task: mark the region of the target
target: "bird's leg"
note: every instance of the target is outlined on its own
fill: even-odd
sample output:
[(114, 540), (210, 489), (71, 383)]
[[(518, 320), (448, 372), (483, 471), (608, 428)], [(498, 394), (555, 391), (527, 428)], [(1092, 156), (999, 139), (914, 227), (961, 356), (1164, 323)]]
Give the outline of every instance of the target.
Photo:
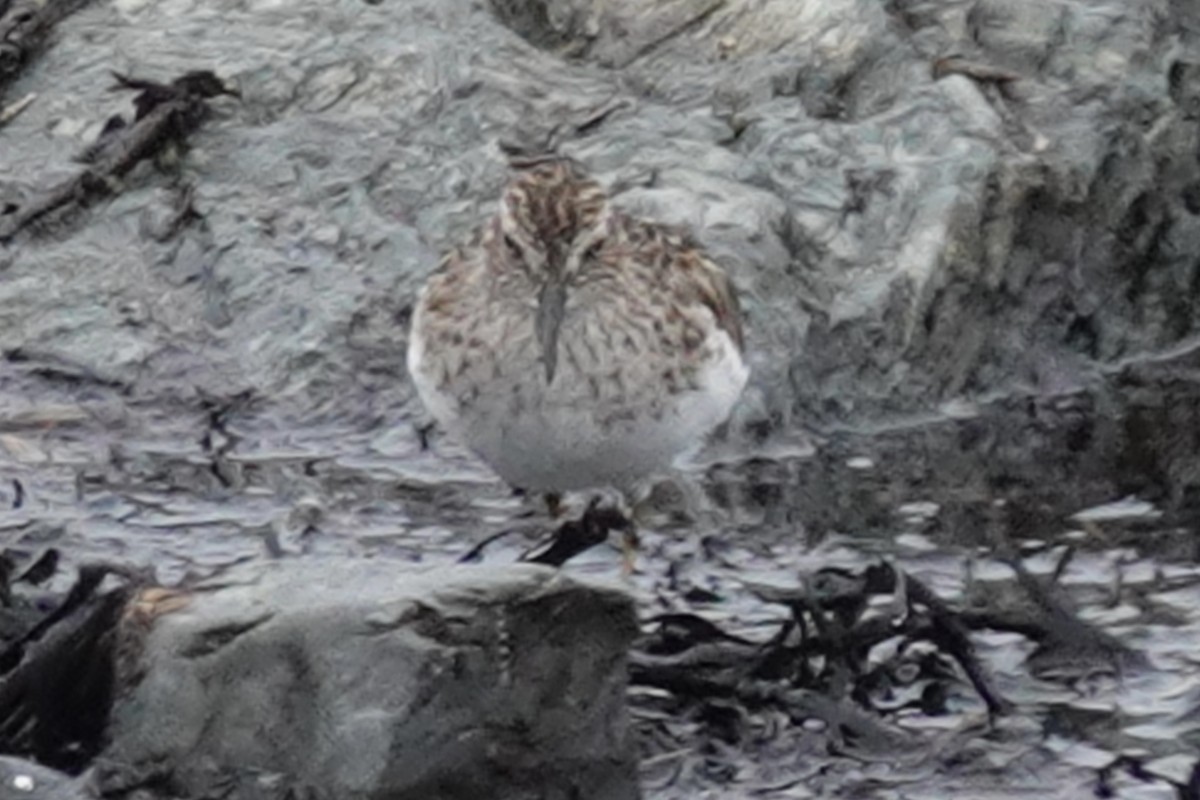
[(622, 562), (622, 576), (628, 577), (634, 573), (636, 566), (636, 559), (639, 543), (639, 539), (635, 523), (630, 518), (627, 525), (620, 529)]
[(548, 513), (551, 519), (557, 519), (561, 514), (563, 510), (562, 499), (562, 494), (558, 492), (548, 492), (543, 495), (547, 507)]
[(634, 501), (639, 495), (639, 488), (636, 483), (616, 488), (616, 496), (614, 504), (616, 511), (624, 517), (626, 524), (619, 529), (620, 540), (619, 545), (621, 557), (621, 573), (623, 577), (627, 578), (634, 574), (640, 540), (638, 534), (638, 520)]

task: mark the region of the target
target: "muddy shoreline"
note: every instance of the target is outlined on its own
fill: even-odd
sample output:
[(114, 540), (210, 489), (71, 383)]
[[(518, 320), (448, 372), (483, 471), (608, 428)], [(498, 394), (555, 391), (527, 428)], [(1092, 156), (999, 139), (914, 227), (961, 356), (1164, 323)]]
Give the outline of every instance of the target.
[[(323, 563), (450, 565), (491, 536), (509, 531), (482, 551), (483, 564), (508, 564), (545, 540), (545, 520), (451, 441), (427, 428), (402, 363), (413, 292), (446, 246), (487, 212), (505, 175), (502, 144), (556, 139), (641, 216), (690, 228), (726, 264), (745, 306), (752, 381), (726, 432), (657, 500), (660, 524), (645, 532), (639, 570), (625, 588), (638, 599), (643, 653), (676, 661), (713, 654), (793, 656), (795, 695), (704, 673), (713, 697), (634, 680), (629, 697), (644, 797), (877, 795), (1196, 797), (1195, 642), (1199, 640), (1200, 420), (1200, 203), (1200, 18), (1191, 4), (1158, 0), (1033, 3), (1023, 0), (714, 2), (435, 0), (389, 3), (4, 2), (0, 3), (0, 540), (22, 572), (51, 548), (62, 558), (45, 583), (18, 582), (13, 589), (39, 615), (70, 591), (81, 565), (110, 561), (154, 571), (153, 583), (183, 587), (233, 568)], [(1008, 601), (1051, 622), (1066, 614), (1142, 660), (1096, 670), (1107, 645), (1047, 647), (1034, 626), (971, 627)], [(938, 602), (960, 614), (981, 669), (1014, 712), (991, 714), (963, 664), (904, 637), (936, 627)], [(788, 637), (831, 621), (900, 626), (840, 669)], [(619, 572), (616, 550), (599, 545), (568, 561), (566, 574), (606, 580)], [(692, 520), (676, 513), (689, 485), (703, 503)], [(818, 586), (842, 591), (831, 609), (804, 595)], [(208, 71), (236, 96), (180, 77)], [(892, 682), (846, 688), (877, 669)]]
[[(907, 786), (915, 773), (932, 786), (952, 786), (966, 775), (919, 737), (900, 746), (877, 723), (911, 726), (917, 718), (888, 710), (856, 735), (866, 736), (832, 758), (817, 753), (825, 736), (797, 722), (846, 714), (819, 692), (792, 709), (793, 723), (778, 729), (776, 702), (729, 697), (693, 663), (685, 691), (665, 668), (711, 646), (673, 632), (670, 645), (654, 644), (663, 614), (702, 619), (761, 654), (789, 613), (773, 598), (811, 586), (832, 568), (842, 582), (880, 560), (910, 571), (982, 628), (971, 635), (1007, 709), (967, 741), (986, 752), (1018, 730), (1025, 759), (1039, 757), (1037, 728), (1053, 729), (1078, 697), (1088, 707), (1109, 693), (1140, 695), (1134, 687), (1155, 674), (1187, 682), (1189, 671), (1166, 668), (1187, 646), (1191, 615), (1176, 607), (1171, 623), (1180, 635), (1153, 635), (1171, 598), (1197, 584), (1196, 450), (1176, 436), (1196, 414), (1200, 386), (1194, 381), (1196, 350), (1128, 365), (1086, 390), (1063, 395), (1014, 397), (877, 429), (809, 431), (812, 452), (788, 458), (759, 456), (713, 463), (688, 478), (701, 486), (721, 524), (670, 523), (647, 534), (634, 581), (650, 653), (665, 646), (670, 659), (634, 668), (631, 695), (647, 797), (680, 797), (725, 786), (811, 785), (816, 763), (827, 763), (833, 786), (856, 784), (854, 763), (909, 764), (880, 782)], [(424, 451), (417, 426), (334, 430), (271, 418), (243, 407), (153, 413), (175, 427), (154, 437), (142, 409), (113, 396), (82, 401), (72, 416), (60, 405), (7, 416), (5, 447), (26, 457), (10, 468), (4, 535), (17, 553), (60, 550), (64, 564), (41, 596), (70, 585), (75, 564), (111, 557), (118, 542), (121, 561), (153, 568), (160, 583), (185, 585), (234, 563), (343, 557), (452, 565), (472, 547), (503, 530), (518, 530), (484, 549), (483, 563), (503, 564), (534, 548), (551, 531), (538, 513), (440, 435)], [(1139, 663), (1114, 672), (1103, 649), (1091, 652), (1072, 637), (1010, 664), (1015, 642), (987, 629), (1003, 614), (1032, 614), (1009, 623), (1032, 645), (1031, 625), (1050, 625), (1004, 563), (1015, 556), (1043, 581), (1058, 582), (1070, 614), (1130, 649)], [(1188, 750), (1111, 733), (1112, 718), (1099, 716), (1070, 735), (1085, 747), (1107, 749), (1084, 764), (1047, 760), (1048, 790), (1066, 797), (1105, 780), (1124, 780), (1162, 759), (1186, 759)], [(960, 675), (937, 691), (956, 699), (926, 719), (965, 724), (984, 709)], [(568, 574), (603, 576), (619, 570), (615, 549), (602, 546), (567, 563)], [(94, 411), (124, 405), (124, 422), (95, 424)], [(1186, 786), (1177, 769), (1148, 780)], [(807, 757), (780, 760), (784, 741)], [(655, 684), (683, 693), (665, 704)], [(1153, 691), (1135, 702), (1161, 706)], [(741, 722), (724, 718), (735, 707)]]

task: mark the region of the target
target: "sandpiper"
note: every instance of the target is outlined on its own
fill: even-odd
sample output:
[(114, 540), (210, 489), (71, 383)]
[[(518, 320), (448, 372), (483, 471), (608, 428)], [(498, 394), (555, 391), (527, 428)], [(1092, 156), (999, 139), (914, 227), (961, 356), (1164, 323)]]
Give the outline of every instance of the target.
[(611, 487), (630, 497), (641, 481), (669, 467), (679, 455), (701, 445), (706, 435), (727, 418), (748, 380), (739, 307), (727, 274), (682, 231), (625, 214), (613, 207), (603, 186), (572, 159), (555, 156), (517, 161), (495, 214), (446, 256), (421, 291), (414, 312), (407, 359), (416, 388), (431, 415), (513, 487), (545, 494), (553, 507), (563, 491)]

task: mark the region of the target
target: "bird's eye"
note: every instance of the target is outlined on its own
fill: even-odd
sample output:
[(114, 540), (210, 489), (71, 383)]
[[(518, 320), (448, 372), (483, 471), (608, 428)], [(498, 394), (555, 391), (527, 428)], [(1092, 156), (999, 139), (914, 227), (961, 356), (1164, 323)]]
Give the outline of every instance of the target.
[(598, 258), (605, 244), (604, 240), (598, 239), (587, 246), (582, 255), (582, 259), (585, 261), (593, 261)]
[(506, 234), (503, 238), (506, 247), (511, 256), (518, 258), (522, 258), (524, 254), (523, 250), (517, 242), (510, 236)]

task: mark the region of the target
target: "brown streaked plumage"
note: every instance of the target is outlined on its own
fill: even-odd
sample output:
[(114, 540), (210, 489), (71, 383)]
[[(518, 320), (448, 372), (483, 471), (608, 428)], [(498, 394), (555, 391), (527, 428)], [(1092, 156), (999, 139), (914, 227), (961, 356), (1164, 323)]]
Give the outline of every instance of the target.
[(572, 160), (551, 157), (519, 165), (504, 191), (497, 211), (467, 242), (450, 251), (422, 289), (414, 315), (407, 362), (419, 393), (431, 414), (513, 486), (546, 493), (608, 486), (628, 492), (642, 479), (669, 466), (678, 454), (699, 445), (712, 429), (726, 419), (748, 379), (739, 307), (727, 276), (696, 243), (674, 229), (629, 216), (611, 207), (603, 187)]

